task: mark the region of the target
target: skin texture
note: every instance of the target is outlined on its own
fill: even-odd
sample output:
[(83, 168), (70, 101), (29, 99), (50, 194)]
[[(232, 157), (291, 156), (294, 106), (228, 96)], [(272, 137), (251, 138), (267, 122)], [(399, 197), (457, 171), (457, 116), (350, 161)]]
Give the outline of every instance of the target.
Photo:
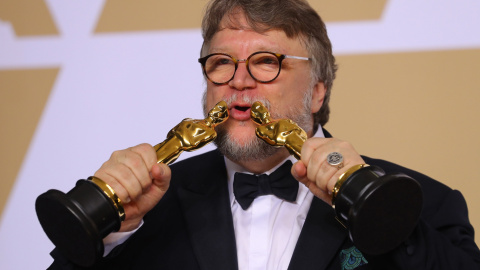
[[(304, 113), (312, 114), (318, 111), (323, 103), (326, 89), (322, 81), (312, 84), (310, 62), (293, 59), (285, 59), (280, 74), (277, 79), (269, 83), (259, 83), (250, 76), (244, 63), (240, 63), (233, 79), (225, 85), (216, 85), (208, 81), (205, 100), (207, 108), (211, 108), (221, 100), (226, 100), (236, 93), (236, 99), (229, 103), (230, 118), (221, 126), (229, 133), (232, 140), (240, 146), (246, 145), (249, 140), (257, 140), (255, 133), (256, 124), (250, 119), (250, 108), (253, 102), (245, 102), (242, 96), (251, 97), (247, 100), (267, 99), (270, 104), (269, 111), (278, 118), (282, 118), (295, 108), (303, 107), (304, 96), (310, 88), (312, 96), (309, 111)], [(158, 164), (154, 148), (146, 143), (126, 149), (114, 152), (95, 174), (113, 188), (124, 204), (126, 219), (122, 224), (120, 231), (127, 231), (137, 228), (145, 214), (157, 204), (169, 187), (171, 172), (166, 164)], [(315, 195), (328, 203), (331, 203), (331, 192), (339, 176), (353, 165), (365, 163), (359, 155), (349, 143), (337, 139), (311, 138), (304, 143), (301, 152), (301, 160), (292, 166), (292, 175), (310, 189)], [(213, 36), (208, 53), (227, 53), (238, 59), (244, 59), (253, 53), (259, 51), (267, 51), (298, 56), (308, 57), (307, 51), (298, 38), (288, 38), (283, 31), (275, 30), (260, 33), (250, 30), (240, 12), (235, 19), (238, 27), (234, 29), (223, 27)], [(262, 160), (246, 159), (236, 162), (253, 173), (261, 173), (270, 169), (287, 157), (289, 153), (284, 147)], [(333, 151), (342, 153), (344, 157), (344, 167), (340, 170), (326, 163), (326, 156)], [(309, 131), (308, 137), (313, 136)], [(309, 123), (313, 127), (313, 120)]]
[[(246, 96), (251, 100), (267, 99), (271, 105), (270, 112), (274, 115), (284, 115), (293, 107), (303, 107), (303, 95), (310, 87), (311, 80), (310, 75), (310, 66), (308, 61), (304, 61), (292, 59), (285, 59), (282, 65), (282, 69), (277, 79), (269, 83), (259, 83), (252, 78), (248, 72), (244, 63), (240, 63), (233, 79), (226, 85), (214, 85), (211, 81), (207, 83), (206, 104), (207, 108), (219, 101), (227, 99), (236, 93), (237, 96)], [(237, 23), (243, 25), (237, 29), (224, 28), (215, 34), (210, 44), (209, 53), (226, 53), (243, 60), (253, 53), (262, 50), (298, 56), (308, 57), (307, 51), (298, 39), (289, 39), (282, 30), (272, 30), (261, 34), (249, 29), (243, 18), (238, 18)], [(243, 111), (236, 108), (243, 107), (250, 108), (252, 104), (244, 102), (239, 98), (230, 105), (230, 118), (222, 128), (226, 128), (230, 134), (231, 139), (240, 145), (246, 145), (249, 140), (256, 140), (255, 135), (256, 124), (250, 120), (250, 110)], [(250, 160), (242, 160), (237, 163), (254, 173), (260, 173), (273, 167), (289, 155), (287, 151), (277, 151), (275, 154), (258, 163)], [(319, 110), (322, 103), (325, 90), (323, 83), (319, 82), (314, 86), (310, 114)]]

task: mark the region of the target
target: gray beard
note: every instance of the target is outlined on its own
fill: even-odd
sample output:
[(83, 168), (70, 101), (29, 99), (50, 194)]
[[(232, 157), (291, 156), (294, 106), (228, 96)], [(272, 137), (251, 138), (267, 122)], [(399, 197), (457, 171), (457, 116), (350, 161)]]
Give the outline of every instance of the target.
[[(282, 150), (282, 147), (276, 147), (272, 146), (255, 136), (253, 136), (242, 142), (235, 140), (233, 136), (228, 131), (227, 125), (220, 125), (216, 127), (217, 137), (214, 142), (221, 153), (234, 162), (251, 161), (261, 161), (273, 155)], [(235, 94), (228, 99), (224, 99), (227, 103), (229, 107), (232, 102), (237, 100), (241, 100), (250, 104), (256, 101), (259, 101), (263, 103), (271, 113), (272, 119), (290, 119), (293, 121), (308, 133), (313, 129), (313, 116), (310, 112), (311, 96), (311, 90), (305, 93), (302, 107), (292, 107), (282, 114), (270, 111), (270, 102), (264, 98), (251, 98), (247, 96)], [(203, 96), (203, 106), (205, 115), (209, 114), (206, 106), (206, 90)]]
[(258, 161), (263, 160), (273, 155), (278, 152), (282, 148), (273, 147), (255, 136), (241, 144), (232, 139), (226, 128), (222, 128), (217, 130), (217, 137), (214, 143), (222, 154), (229, 158), (231, 160), (235, 162), (250, 161)]

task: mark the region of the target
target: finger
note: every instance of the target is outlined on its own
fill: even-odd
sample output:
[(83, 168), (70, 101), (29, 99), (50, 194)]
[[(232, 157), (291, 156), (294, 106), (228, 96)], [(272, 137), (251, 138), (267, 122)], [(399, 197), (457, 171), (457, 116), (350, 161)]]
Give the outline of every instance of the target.
[(310, 140), (306, 148), (309, 156), (307, 166), (307, 176), (310, 180), (315, 182), (318, 188), (327, 194), (331, 194), (331, 191), (336, 182), (336, 180), (341, 173), (339, 173), (338, 167), (331, 165), (327, 162), (327, 155), (337, 149), (336, 145), (340, 141), (333, 139), (321, 139), (319, 140)]
[(140, 145), (127, 149), (132, 152), (131, 154), (131, 158), (126, 161), (127, 165), (131, 168), (133, 172), (136, 176), (140, 183), (144, 191), (148, 189), (152, 183), (152, 178), (150, 174), (150, 169), (151, 171), (152, 166), (156, 164), (157, 158), (154, 150), (152, 146), (148, 144), (140, 144)]
[(321, 184), (326, 184), (326, 177), (331, 176), (333, 172), (331, 171), (329, 167), (324, 165), (328, 149), (328, 145), (331, 144), (332, 139), (320, 138), (312, 138), (307, 140), (302, 148), (302, 160), (307, 166), (307, 175), (309, 179), (316, 182), (320, 185)]
[(300, 161), (296, 163), (292, 166), (291, 174), (296, 178), (296, 179), (307, 187), (313, 194), (327, 203), (331, 205), (331, 196), (320, 189), (318, 187), (315, 182), (309, 180), (306, 175), (306, 170), (307, 170), (304, 164)]
[(168, 189), (170, 184), (171, 174), (170, 168), (164, 164), (155, 164), (152, 168), (151, 173), (153, 180), (152, 184), (147, 192), (143, 194), (141, 198), (139, 198), (139, 204), (143, 204), (144, 206), (151, 205), (147, 207), (149, 209), (158, 203), (159, 200), (164, 196)]
[(291, 173), (294, 178), (305, 185), (306, 185), (306, 182), (310, 182), (309, 181), (307, 177), (307, 170), (305, 166), (302, 161), (298, 161), (292, 166), (291, 171)]
[(127, 190), (129, 197), (135, 199), (145, 191), (148, 189), (152, 182), (149, 172), (151, 165), (155, 163), (156, 157), (153, 147), (147, 144), (143, 144), (123, 150), (114, 152), (110, 160), (106, 163), (106, 167), (108, 167), (108, 173), (118, 180), (119, 183)]
[(322, 142), (321, 142), (320, 138), (311, 138), (307, 140), (306, 140), (303, 145), (301, 151), (301, 160), (305, 163), (303, 164), (308, 164), (308, 159), (309, 161), (314, 151), (321, 146)]
[(307, 176), (307, 169), (303, 163), (302, 161), (298, 161), (293, 165), (291, 170), (292, 176), (307, 187), (308, 188), (312, 190), (313, 189), (318, 189), (315, 184), (315, 182), (310, 180)]
[(115, 178), (117, 182), (121, 184), (128, 194), (128, 198), (126, 198), (127, 202), (128, 200), (137, 198), (142, 192), (143, 188), (140, 182), (140, 180), (134, 172), (133, 166), (139, 167), (141, 162), (138, 154), (136, 154), (130, 149), (121, 150), (113, 152), (111, 158), (107, 162), (102, 165), (106, 173)]
[(309, 179), (307, 176), (307, 169), (303, 163), (302, 161), (297, 161), (292, 167), (291, 172), (292, 176), (296, 179), (301, 183), (305, 185), (307, 188), (311, 189), (316, 187), (314, 182), (310, 180)]
[(339, 172), (338, 168), (327, 163), (326, 159), (325, 157), (320, 166), (319, 167), (317, 171), (317, 175), (315, 176), (315, 180), (318, 187), (323, 191), (329, 194), (331, 194), (331, 192), (336, 181), (337, 180), (334, 180), (339, 178), (336, 176)]
[(133, 172), (127, 165), (123, 164), (117, 164), (114, 169), (106, 171), (111, 177), (115, 178), (117, 183), (118, 183), (127, 191), (128, 195), (126, 202), (137, 198), (143, 193), (143, 188), (139, 181), (137, 177)]
[(154, 185), (161, 189), (162, 191), (166, 191), (168, 188), (170, 183), (171, 175), (171, 170), (167, 165), (160, 163), (162, 164), (155, 164), (152, 168), (151, 172), (153, 180)]
[(130, 202), (130, 198), (127, 190), (118, 182), (116, 178), (110, 175), (105, 171), (101, 169), (100, 169), (93, 175), (96, 177), (100, 179), (110, 186), (114, 191), (117, 196), (119, 197), (122, 202), (128, 203)]
[[(326, 172), (328, 172), (328, 168), (326, 167), (324, 163), (325, 159), (324, 154), (322, 148), (317, 148), (311, 155), (307, 165), (307, 176), (310, 180), (315, 182), (317, 186), (321, 187), (324, 182), (326, 183), (325, 178), (326, 176), (327, 178)], [(324, 190), (323, 188), (320, 189)]]

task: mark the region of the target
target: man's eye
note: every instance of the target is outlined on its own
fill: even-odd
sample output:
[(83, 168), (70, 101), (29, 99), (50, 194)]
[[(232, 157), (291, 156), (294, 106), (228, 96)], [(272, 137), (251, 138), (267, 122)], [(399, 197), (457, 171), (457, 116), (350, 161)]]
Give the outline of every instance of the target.
[(277, 59), (269, 57), (265, 57), (262, 61), (262, 63), (267, 64), (277, 64)]
[(258, 64), (268, 64), (266, 65), (276, 64), (278, 63), (277, 59), (272, 57), (261, 57), (263, 58), (256, 59), (255, 63)]
[(257, 66), (278, 66), (279, 63), (277, 58), (270, 56), (264, 56), (260, 57), (253, 59), (252, 64), (256, 65)]
[(233, 64), (233, 61), (231, 59), (227, 58), (220, 58), (216, 60), (215, 64), (218, 65), (224, 65)]

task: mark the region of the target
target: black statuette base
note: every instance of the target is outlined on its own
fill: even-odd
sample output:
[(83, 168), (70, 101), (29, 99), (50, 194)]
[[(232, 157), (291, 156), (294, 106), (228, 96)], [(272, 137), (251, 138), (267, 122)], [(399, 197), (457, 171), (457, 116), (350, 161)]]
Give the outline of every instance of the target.
[(366, 254), (373, 255), (378, 255), (386, 253), (397, 247), (409, 237), (418, 222), (423, 204), (423, 196), (420, 185), (412, 178), (404, 174), (387, 174), (378, 167), (370, 166), (361, 169), (353, 173), (343, 184), (340, 188), (335, 201), (335, 209), (337, 216), (349, 229), (350, 238), (358, 249)]
[(104, 251), (103, 238), (113, 231), (118, 231), (120, 227), (121, 223), (118, 212), (111, 201), (101, 188), (90, 181), (84, 180), (79, 180), (74, 188), (66, 194), (57, 190), (50, 190), (40, 195), (36, 201), (36, 208), (37, 216), (44, 231), (52, 242), (61, 253), (74, 263), (83, 266), (87, 267), (92, 265), (103, 256)]

